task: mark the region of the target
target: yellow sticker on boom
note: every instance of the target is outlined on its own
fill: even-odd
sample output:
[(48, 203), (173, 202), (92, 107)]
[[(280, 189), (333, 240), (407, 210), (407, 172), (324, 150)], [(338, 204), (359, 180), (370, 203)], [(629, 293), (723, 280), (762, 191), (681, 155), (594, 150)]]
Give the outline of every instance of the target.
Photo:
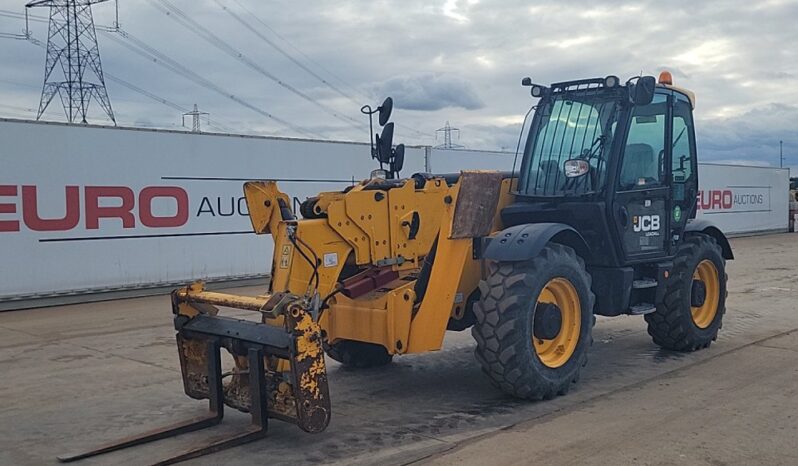
[(282, 269), (288, 269), (290, 263), (291, 249), (291, 245), (284, 245), (282, 249), (281, 257), (279, 267)]

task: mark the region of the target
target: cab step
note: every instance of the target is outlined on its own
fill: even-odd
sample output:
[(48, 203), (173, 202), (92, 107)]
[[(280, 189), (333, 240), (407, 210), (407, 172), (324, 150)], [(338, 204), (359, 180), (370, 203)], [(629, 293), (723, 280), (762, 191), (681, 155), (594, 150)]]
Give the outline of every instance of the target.
[(652, 304), (648, 303), (640, 303), (635, 305), (634, 305), (629, 308), (629, 313), (632, 315), (643, 315), (655, 312), (656, 310), (656, 306)]
[(656, 287), (658, 284), (657, 280), (653, 279), (638, 279), (633, 281), (633, 289), (643, 289)]

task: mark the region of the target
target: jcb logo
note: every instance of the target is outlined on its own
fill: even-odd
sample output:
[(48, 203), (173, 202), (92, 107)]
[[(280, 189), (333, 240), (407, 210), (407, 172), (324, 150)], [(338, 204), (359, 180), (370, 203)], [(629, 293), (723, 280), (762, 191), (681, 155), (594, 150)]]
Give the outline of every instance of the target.
[(635, 232), (639, 232), (658, 231), (660, 228), (660, 215), (645, 215), (641, 216), (633, 216), (633, 229)]

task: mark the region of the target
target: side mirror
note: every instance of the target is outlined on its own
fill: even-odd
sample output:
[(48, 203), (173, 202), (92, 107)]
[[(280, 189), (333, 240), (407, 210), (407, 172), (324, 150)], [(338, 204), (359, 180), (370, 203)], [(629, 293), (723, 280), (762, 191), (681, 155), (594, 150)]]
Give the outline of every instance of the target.
[(383, 129), (382, 134), (377, 137), (377, 144), (378, 160), (382, 163), (390, 163), (394, 129), (394, 123), (388, 123)]
[(532, 86), (532, 81), (530, 77), (524, 77), (522, 80), (521, 85), (524, 86)]
[(405, 153), (405, 144), (399, 144), (394, 151), (394, 155), (393, 160), (391, 165), (391, 169), (393, 172), (398, 174), (402, 170), (403, 166)]
[(650, 104), (653, 100), (656, 83), (656, 79), (652, 76), (642, 76), (634, 84), (630, 84), (630, 97), (635, 106), (642, 106)]
[(379, 113), (379, 117), (378, 121), (380, 126), (385, 126), (389, 119), (391, 115), (393, 106), (393, 101), (391, 97), (387, 97), (383, 103), (378, 109)]
[(564, 170), (566, 178), (575, 178), (583, 176), (587, 174), (590, 170), (590, 165), (587, 160), (581, 159), (571, 159), (564, 162)]

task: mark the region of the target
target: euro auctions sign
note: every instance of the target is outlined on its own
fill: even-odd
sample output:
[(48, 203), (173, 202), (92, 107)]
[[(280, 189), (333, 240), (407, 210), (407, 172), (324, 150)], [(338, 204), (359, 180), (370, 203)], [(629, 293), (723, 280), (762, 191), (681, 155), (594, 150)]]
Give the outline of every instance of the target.
[[(139, 189), (126, 186), (88, 186), (68, 185), (63, 188), (63, 196), (41, 199), (41, 188), (36, 185), (0, 185), (0, 213), (8, 215), (0, 216), (0, 232), (18, 232), (23, 228), (36, 232), (53, 232), (96, 231), (101, 229), (101, 223), (113, 222), (123, 230), (178, 228), (186, 226), (192, 217), (248, 217), (245, 198), (232, 192), (227, 196), (200, 196), (191, 203), (188, 191), (183, 186), (145, 186)], [(43, 215), (42, 211), (58, 211), (58, 214)], [(246, 227), (241, 221), (237, 227)], [(222, 231), (228, 233), (240, 233), (237, 231)], [(73, 240), (83, 238), (63, 238)]]
[(756, 233), (786, 231), (788, 218), (788, 196), (789, 174), (788, 170), (768, 167), (759, 167), (701, 163), (699, 167), (699, 190), (697, 196), (697, 216), (709, 220), (727, 234), (734, 235)]
[[(17, 219), (12, 215), (7, 219), (0, 220), (0, 232), (18, 232), (22, 224), (31, 231), (70, 231), (81, 226), (86, 230), (100, 230), (100, 220), (114, 218), (119, 220), (124, 229), (134, 229), (137, 224), (151, 228), (176, 228), (186, 224), (189, 217), (189, 207), (188, 194), (183, 188), (174, 186), (150, 186), (142, 188), (138, 193), (126, 186), (64, 186), (63, 215), (59, 215), (55, 218), (43, 218), (39, 204), (39, 188), (35, 185), (0, 185), (0, 212), (7, 214), (16, 214)], [(173, 202), (172, 213), (157, 213), (154, 207), (158, 205), (157, 200)], [(21, 212), (17, 212), (17, 204), (21, 204)]]
[(700, 190), (698, 194), (698, 211), (723, 212), (766, 212), (771, 210), (771, 187), (767, 186), (731, 186), (724, 189), (718, 189)]

